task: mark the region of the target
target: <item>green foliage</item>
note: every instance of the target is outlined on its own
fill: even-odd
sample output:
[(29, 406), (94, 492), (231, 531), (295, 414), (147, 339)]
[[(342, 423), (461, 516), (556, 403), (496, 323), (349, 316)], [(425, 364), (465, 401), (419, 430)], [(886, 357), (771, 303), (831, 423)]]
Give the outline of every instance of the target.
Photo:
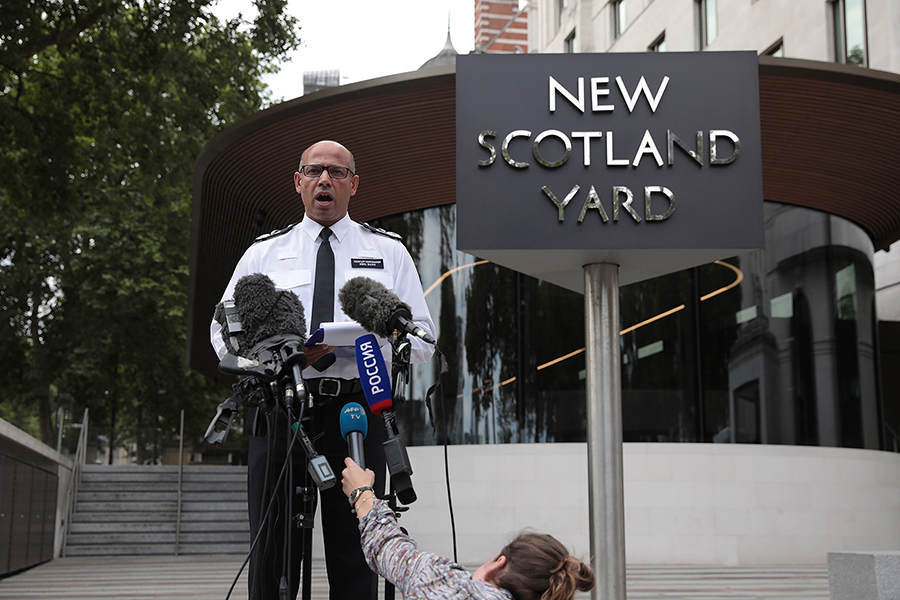
[(225, 393), (188, 370), (184, 359), (193, 164), (203, 146), (222, 128), (262, 109), (268, 97), (260, 78), (299, 43), (295, 21), (284, 14), (285, 0), (255, 0), (258, 14), (252, 24), (239, 19), (223, 23), (211, 13), (212, 0), (30, 0), (0, 4), (0, 171), (0, 327), (0, 414), (33, 429), (21, 413), (40, 416), (40, 434), (50, 443), (50, 388), (54, 385), (91, 411), (91, 423), (115, 437), (142, 425), (177, 431), (181, 409), (192, 437), (202, 432)]

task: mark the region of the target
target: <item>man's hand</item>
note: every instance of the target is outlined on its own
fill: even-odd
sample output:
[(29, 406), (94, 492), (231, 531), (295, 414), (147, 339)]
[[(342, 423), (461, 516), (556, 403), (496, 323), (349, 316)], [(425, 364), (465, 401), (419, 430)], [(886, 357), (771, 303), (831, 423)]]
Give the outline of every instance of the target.
[(324, 356), (334, 351), (334, 346), (322, 344), (305, 347), (305, 352), (307, 359), (307, 364), (311, 365)]

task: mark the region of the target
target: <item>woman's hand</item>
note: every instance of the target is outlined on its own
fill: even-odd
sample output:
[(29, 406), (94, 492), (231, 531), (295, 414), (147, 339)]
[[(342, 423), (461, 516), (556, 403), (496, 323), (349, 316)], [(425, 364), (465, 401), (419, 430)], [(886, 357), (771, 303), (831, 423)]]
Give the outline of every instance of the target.
[[(364, 472), (349, 456), (344, 460), (346, 467), (342, 472), (342, 488), (344, 493), (349, 498), (352, 492), (357, 489), (363, 487), (373, 488), (375, 480), (375, 473), (367, 468)], [(362, 520), (366, 515), (371, 510), (375, 500), (375, 495), (374, 491), (365, 490), (359, 495), (353, 508), (358, 518)]]
[(349, 456), (344, 460), (346, 467), (342, 472), (342, 488), (344, 493), (348, 498), (353, 491), (361, 487), (374, 487), (375, 477), (375, 473), (367, 468), (364, 472)]

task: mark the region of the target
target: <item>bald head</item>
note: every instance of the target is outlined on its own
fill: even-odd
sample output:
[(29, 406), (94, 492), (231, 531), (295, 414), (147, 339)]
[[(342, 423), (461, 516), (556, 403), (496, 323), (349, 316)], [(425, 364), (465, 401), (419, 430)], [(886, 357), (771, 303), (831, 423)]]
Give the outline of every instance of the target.
[(314, 148), (322, 144), (330, 144), (344, 150), (349, 157), (349, 162), (347, 166), (355, 173), (356, 172), (355, 159), (352, 153), (344, 146), (338, 142), (329, 140), (322, 140), (313, 144), (302, 153), (300, 161), (300, 165), (307, 164), (306, 158), (308, 153)]

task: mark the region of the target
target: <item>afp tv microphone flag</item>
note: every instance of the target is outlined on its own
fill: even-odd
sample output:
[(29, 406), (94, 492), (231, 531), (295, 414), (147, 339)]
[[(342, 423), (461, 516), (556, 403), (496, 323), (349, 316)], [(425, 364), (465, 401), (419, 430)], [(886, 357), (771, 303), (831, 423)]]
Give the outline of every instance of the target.
[(360, 379), (367, 402), (372, 413), (379, 416), (385, 411), (392, 411), (392, 392), (388, 370), (375, 334), (367, 334), (356, 339), (355, 346), (357, 363)]

